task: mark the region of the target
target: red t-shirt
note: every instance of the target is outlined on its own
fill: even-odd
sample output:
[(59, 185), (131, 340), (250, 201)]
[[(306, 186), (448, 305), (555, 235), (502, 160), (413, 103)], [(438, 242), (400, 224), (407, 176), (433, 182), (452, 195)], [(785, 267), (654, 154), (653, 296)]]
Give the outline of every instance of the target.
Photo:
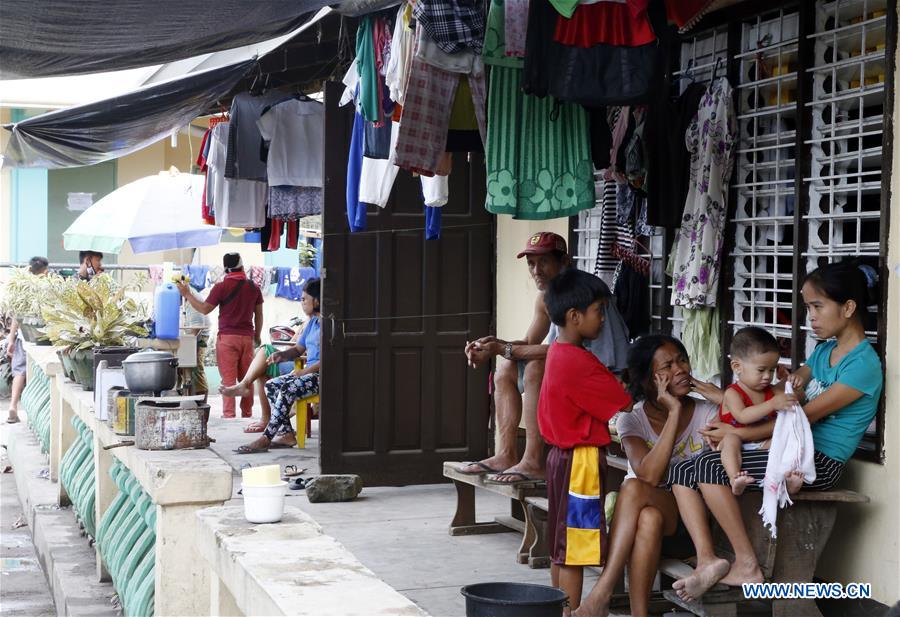
[[(226, 276), (225, 280), (215, 285), (211, 290), (205, 301), (209, 304), (219, 307), (218, 323), (219, 325), (218, 334), (254, 336), (255, 332), (253, 321), (255, 307), (264, 302), (259, 288), (248, 279), (244, 273), (233, 273)], [(245, 280), (241, 289), (225, 306), (219, 306), (232, 292), (242, 279)]]
[[(741, 423), (730, 413), (725, 412), (724, 408), (720, 405), (719, 412), (719, 417), (720, 421), (728, 423), (738, 428), (746, 426)], [(742, 389), (738, 383), (732, 383), (726, 389), (736, 390), (741, 397), (746, 408), (755, 405), (748, 394)], [(764, 401), (768, 401), (774, 397), (774, 389), (770, 385), (764, 392)], [(758, 423), (777, 418), (777, 412), (772, 412), (768, 416), (756, 422)]]
[(587, 349), (558, 341), (553, 343), (548, 351), (538, 406), (538, 421), (541, 434), (547, 443), (565, 449), (583, 445), (594, 446), (603, 446), (611, 442), (607, 423), (616, 413), (631, 404), (631, 398), (613, 374)]

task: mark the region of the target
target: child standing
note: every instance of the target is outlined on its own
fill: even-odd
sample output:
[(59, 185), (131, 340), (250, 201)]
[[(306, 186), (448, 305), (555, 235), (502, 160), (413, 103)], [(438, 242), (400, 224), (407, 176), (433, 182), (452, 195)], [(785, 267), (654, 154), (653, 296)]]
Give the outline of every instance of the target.
[[(797, 402), (795, 395), (785, 395), (783, 383), (775, 387), (771, 385), (777, 369), (780, 356), (776, 339), (767, 331), (758, 327), (746, 327), (737, 332), (732, 341), (730, 352), (732, 369), (737, 381), (726, 388), (719, 414), (720, 420), (738, 428), (774, 420), (778, 410), (788, 408)], [(757, 483), (746, 471), (742, 470), (742, 450), (751, 451), (768, 449), (771, 439), (744, 443), (735, 432), (728, 432), (719, 444), (722, 462), (727, 473), (734, 494), (740, 496), (749, 485)]]
[(544, 299), (551, 321), (559, 327), (559, 335), (548, 351), (538, 406), (538, 421), (541, 434), (551, 448), (547, 460), (548, 522), (551, 535), (551, 583), (568, 593), (571, 610), (577, 609), (581, 599), (584, 565), (602, 566), (606, 557), (606, 524), (603, 510), (604, 504), (606, 460), (605, 447), (610, 441), (608, 422), (617, 412), (630, 406), (632, 400), (616, 377), (589, 351), (584, 348), (584, 342), (598, 337), (604, 321), (604, 306), (612, 295), (605, 283), (591, 274), (572, 268), (564, 271), (549, 282)]

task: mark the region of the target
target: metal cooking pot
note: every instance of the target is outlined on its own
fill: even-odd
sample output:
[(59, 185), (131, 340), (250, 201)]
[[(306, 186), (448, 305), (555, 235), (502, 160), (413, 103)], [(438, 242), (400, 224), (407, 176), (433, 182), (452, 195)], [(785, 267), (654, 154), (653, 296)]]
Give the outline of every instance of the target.
[(129, 391), (134, 392), (159, 392), (172, 389), (176, 385), (178, 360), (172, 353), (164, 351), (145, 350), (140, 352), (132, 354), (122, 361), (126, 383)]

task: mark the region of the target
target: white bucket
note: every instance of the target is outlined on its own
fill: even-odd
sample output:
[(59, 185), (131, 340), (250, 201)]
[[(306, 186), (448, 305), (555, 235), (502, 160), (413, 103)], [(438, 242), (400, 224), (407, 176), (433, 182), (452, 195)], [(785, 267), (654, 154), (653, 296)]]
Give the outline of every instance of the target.
[(244, 503), (245, 518), (249, 523), (272, 523), (280, 521), (284, 512), (285, 488), (288, 482), (282, 481), (275, 485), (249, 486), (242, 483), (242, 492)]

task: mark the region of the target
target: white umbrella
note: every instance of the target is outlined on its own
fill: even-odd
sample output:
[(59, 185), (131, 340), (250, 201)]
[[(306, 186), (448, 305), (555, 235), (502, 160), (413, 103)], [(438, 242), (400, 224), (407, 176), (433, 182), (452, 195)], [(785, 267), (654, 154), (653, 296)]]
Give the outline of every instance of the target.
[(193, 248), (218, 244), (223, 230), (219, 227), (207, 225), (202, 222), (200, 208), (204, 182), (204, 176), (179, 172), (174, 167), (169, 171), (139, 179), (115, 190), (84, 211), (64, 233), (64, 246), (66, 250), (89, 250), (118, 254), (124, 243), (128, 241), (134, 254), (174, 249)]

